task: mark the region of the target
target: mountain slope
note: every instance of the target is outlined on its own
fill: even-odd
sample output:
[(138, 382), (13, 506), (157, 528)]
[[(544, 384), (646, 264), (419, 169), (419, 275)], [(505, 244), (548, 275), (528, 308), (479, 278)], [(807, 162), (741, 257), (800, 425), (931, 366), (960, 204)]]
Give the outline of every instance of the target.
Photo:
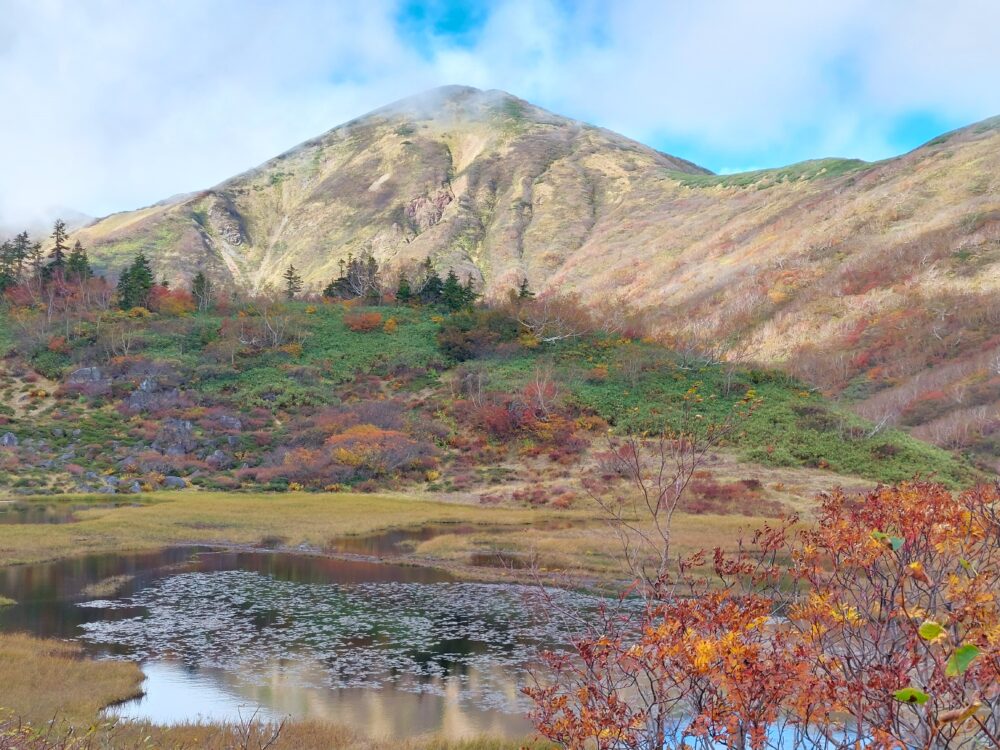
[(300, 269), (309, 288), (318, 289), (334, 276), (343, 257), (369, 250), (386, 265), (398, 267), (431, 256), (439, 268), (473, 275), (489, 292), (502, 293), (526, 277), (533, 288), (580, 292), (585, 300), (617, 300), (648, 310), (659, 334), (776, 363), (845, 398), (877, 423), (902, 424), (939, 443), (1000, 454), (1000, 352), (1000, 136), (1000, 119), (993, 119), (935, 139), (907, 155), (873, 164), (832, 158), (748, 174), (719, 176), (606, 131), (553, 115), (504, 93), (449, 86), (396, 104), (353, 121), (208, 191), (103, 220), (78, 233), (100, 266), (115, 272), (140, 248), (152, 254), (158, 272), (182, 281), (202, 267), (253, 292), (275, 283), (290, 262)]
[(557, 270), (586, 240), (596, 224), (651, 170), (701, 174), (706, 171), (604, 130), (559, 117), (503, 93), (449, 86), (397, 103), (335, 129), (213, 189), (138, 211), (112, 216), (79, 233), (98, 266), (116, 271), (138, 248), (148, 249), (167, 277), (189, 277), (197, 267), (209, 268), (254, 292), (277, 280), (290, 262), (301, 270), (308, 286), (320, 287), (338, 272), (338, 260), (370, 250), (383, 262), (398, 264), (432, 255), (439, 265), (472, 273), (495, 288), (518, 283), (524, 275), (540, 279)]

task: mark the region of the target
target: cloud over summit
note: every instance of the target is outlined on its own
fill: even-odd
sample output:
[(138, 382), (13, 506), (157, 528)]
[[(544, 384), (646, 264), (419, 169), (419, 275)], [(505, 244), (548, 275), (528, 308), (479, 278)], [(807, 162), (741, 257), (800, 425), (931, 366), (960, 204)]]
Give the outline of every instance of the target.
[(0, 0), (0, 97), (7, 115), (0, 119), (0, 225), (27, 220), (58, 205), (100, 214), (147, 204), (171, 194), (210, 186), (357, 115), (426, 88), (454, 83), (506, 90), (557, 112), (603, 125), (713, 169), (767, 166), (823, 155), (881, 158), (912, 147), (940, 131), (1000, 112), (1000, 49), (992, 38), (1000, 23), (1000, 4), (987, 0), (955, 0), (945, 6), (925, 0), (827, 0), (811, 3), (782, 0), (692, 2), (625, 0), (616, 3), (509, 0), (487, 3), (293, 0), (281, 3), (228, 0), (87, 0)]

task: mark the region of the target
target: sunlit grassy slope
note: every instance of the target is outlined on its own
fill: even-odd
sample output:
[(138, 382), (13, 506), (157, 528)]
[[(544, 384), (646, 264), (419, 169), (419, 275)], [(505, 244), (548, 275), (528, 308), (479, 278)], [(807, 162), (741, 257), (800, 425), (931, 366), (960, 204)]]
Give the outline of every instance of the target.
[[(458, 373), (480, 370), (487, 389), (500, 393), (518, 393), (541, 372), (548, 372), (554, 384), (556, 402), (570, 414), (600, 416), (616, 434), (677, 429), (723, 421), (742, 410), (738, 403), (750, 394), (756, 406), (748, 416), (736, 417), (739, 425), (726, 446), (746, 461), (776, 467), (825, 469), (839, 474), (890, 482), (925, 474), (954, 485), (972, 480), (971, 468), (958, 457), (891, 428), (878, 429), (790, 377), (774, 371), (745, 369), (729, 375), (724, 366), (695, 363), (655, 344), (594, 335), (538, 348), (518, 348), (458, 365), (439, 349), (436, 336), (442, 322), (434, 311), (396, 307), (374, 308), (399, 323), (395, 331), (352, 332), (343, 324), (344, 308), (339, 305), (318, 305), (304, 316), (309, 333), (299, 354), (263, 352), (241, 359), (238, 367), (204, 366), (202, 350), (217, 337), (221, 319), (210, 314), (192, 319), (183, 333), (150, 325), (143, 333), (142, 356), (182, 372), (186, 389), (205, 403), (219, 404), (237, 412), (260, 407), (276, 416), (267, 429), (270, 442), (279, 446), (293, 437), (290, 414), (302, 413), (347, 400), (359, 377), (371, 376), (386, 385), (400, 369), (424, 373), (415, 380), (393, 386), (395, 395), (420, 401), (424, 411), (412, 414), (416, 420), (449, 419)], [(72, 445), (104, 445), (138, 439), (142, 424), (123, 418), (113, 401), (97, 407), (82, 401), (62, 401), (58, 410), (41, 400), (37, 411), (14, 417), (11, 427), (20, 437), (46, 441), (53, 451), (68, 450)], [(40, 469), (13, 467), (0, 472), (0, 481), (10, 487), (41, 489), (48, 485)], [(31, 363), (44, 374), (58, 380), (71, 366), (71, 355), (45, 349)], [(97, 452), (92, 469), (118, 471), (111, 452)], [(27, 387), (11, 380), (1, 392), (9, 404)], [(245, 433), (238, 448), (253, 454), (262, 449)], [(695, 411), (685, 408), (693, 391), (702, 399)], [(68, 417), (79, 435), (63, 430)]]

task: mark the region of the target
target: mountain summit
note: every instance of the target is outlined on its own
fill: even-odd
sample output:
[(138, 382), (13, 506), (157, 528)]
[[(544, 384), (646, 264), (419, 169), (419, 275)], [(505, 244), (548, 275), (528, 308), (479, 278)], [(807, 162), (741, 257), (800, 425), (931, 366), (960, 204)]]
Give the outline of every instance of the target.
[(181, 282), (203, 268), (249, 291), (260, 291), (293, 263), (311, 288), (319, 288), (337, 274), (339, 260), (370, 251), (384, 264), (395, 265), (431, 258), (442, 268), (451, 268), (493, 289), (517, 285), (525, 276), (537, 284), (559, 270), (586, 241), (596, 225), (652, 174), (679, 173), (704, 176), (708, 171), (608, 131), (552, 114), (504, 92), (449, 85), (404, 99), (340, 126), (210, 190), (169, 200), (150, 208), (111, 216), (79, 233), (98, 267), (116, 271), (139, 249), (144, 249), (165, 276)]

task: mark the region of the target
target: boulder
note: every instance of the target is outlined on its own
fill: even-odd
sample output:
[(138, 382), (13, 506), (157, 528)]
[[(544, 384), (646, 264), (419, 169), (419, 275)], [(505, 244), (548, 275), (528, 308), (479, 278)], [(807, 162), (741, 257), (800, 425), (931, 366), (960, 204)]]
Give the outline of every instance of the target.
[(185, 479), (177, 476), (165, 476), (163, 482), (164, 487), (171, 489), (182, 489), (188, 486)]
[(8, 432), (0, 436), (0, 447), (17, 447), (19, 443), (18, 438), (13, 433)]
[(80, 384), (101, 382), (105, 378), (100, 368), (95, 366), (78, 368), (68, 375), (68, 382), (72, 384)]
[(230, 430), (238, 431), (242, 430), (242, 424), (241, 420), (235, 417), (227, 415), (219, 416), (219, 424), (224, 428)]
[(152, 448), (167, 455), (176, 456), (183, 455), (190, 452), (196, 448), (197, 442), (194, 435), (193, 426), (190, 421), (173, 418), (168, 418), (163, 420), (156, 437), (152, 444)]
[(227, 454), (220, 450), (216, 450), (206, 458), (206, 462), (212, 467), (216, 469), (220, 469), (229, 468), (232, 464), (232, 458)]

